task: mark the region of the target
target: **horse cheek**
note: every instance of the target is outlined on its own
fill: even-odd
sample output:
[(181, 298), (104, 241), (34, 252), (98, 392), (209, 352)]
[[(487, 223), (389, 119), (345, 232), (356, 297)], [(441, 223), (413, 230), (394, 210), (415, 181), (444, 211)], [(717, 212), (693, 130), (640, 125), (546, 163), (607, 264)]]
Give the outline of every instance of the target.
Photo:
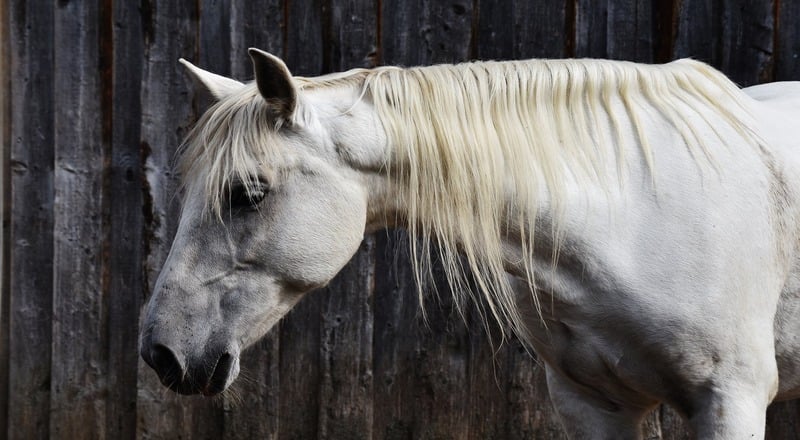
[(366, 199), (358, 196), (358, 192), (352, 189), (335, 192), (329, 187), (316, 192), (316, 197), (310, 197), (306, 191), (298, 192), (292, 201), (281, 206), (275, 220), (275, 228), (270, 235), (272, 241), (267, 259), (273, 264), (279, 277), (304, 290), (308, 290), (325, 285), (342, 269), (356, 252), (363, 238), (366, 221)]

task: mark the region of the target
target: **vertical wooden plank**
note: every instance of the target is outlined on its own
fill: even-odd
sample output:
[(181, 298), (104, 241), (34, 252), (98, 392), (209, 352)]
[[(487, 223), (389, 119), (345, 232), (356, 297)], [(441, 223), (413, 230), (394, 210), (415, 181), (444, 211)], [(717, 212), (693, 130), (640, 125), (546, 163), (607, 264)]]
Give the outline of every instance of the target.
[(392, 65), (402, 65), (406, 66), (427, 64), (430, 50), (426, 45), (424, 38), (431, 30), (423, 22), (425, 1), (419, 0), (381, 0), (381, 39), (379, 43), (381, 47), (381, 64)]
[(769, 440), (792, 439), (800, 437), (800, 402), (795, 400), (793, 401), (775, 403), (768, 408), (767, 415), (767, 426), (765, 438)]
[(98, 31), (99, 11), (95, 2), (61, 2), (56, 5), (55, 12), (54, 106), (55, 130), (54, 260), (52, 346), (52, 363), (58, 367), (51, 369), (50, 436), (54, 438), (97, 438), (105, 436), (105, 407), (101, 398), (105, 393), (107, 335), (105, 305), (102, 293), (103, 245), (102, 205), (104, 156), (101, 130)]
[(415, 415), (414, 438), (431, 439), (460, 439), (469, 437), (469, 423), (463, 423), (468, 419), (471, 391), (468, 386), (469, 337), (469, 331), (462, 316), (458, 313), (441, 267), (434, 267), (434, 286), (424, 287), (428, 294), (423, 298), (427, 321), (417, 321), (415, 357), (414, 363), (416, 367), (415, 376), (416, 393), (414, 399), (405, 403), (412, 404), (417, 412)]
[[(500, 347), (499, 328), (494, 322), (489, 323), (487, 330), (475, 304), (469, 310), (469, 340), (467, 366), (467, 381), (469, 392), (468, 414), (465, 422), (469, 423), (469, 438), (477, 440), (491, 438), (510, 438), (508, 434), (514, 430), (510, 418), (511, 414), (507, 413), (507, 397), (508, 367), (516, 362), (525, 363), (533, 360), (522, 358), (517, 359), (510, 356), (508, 343)], [(538, 403), (532, 395), (526, 401), (534, 405)]]
[(9, 286), (10, 210), (10, 171), (9, 166), (11, 138), (10, 133), (10, 97), (11, 89), (10, 76), (9, 49), (11, 44), (9, 36), (9, 2), (4, 1), (0, 3), (0, 198), (0, 253), (0, 437), (8, 436), (8, 429), (9, 377), (8, 373), (9, 361), (9, 307), (10, 291)]
[(794, 0), (783, 0), (785, 1), (775, 2), (776, 7), (775, 11), (777, 20), (776, 25), (777, 43), (775, 49), (775, 65), (774, 80), (800, 80), (800, 29), (797, 25), (800, 21), (800, 1)]
[(329, 16), (328, 25), (325, 31), (324, 64), (329, 71), (341, 71), (359, 67), (374, 67), (377, 63), (377, 32), (378, 22), (376, 5), (374, 1), (364, 0), (328, 0), (327, 8)]
[(516, 15), (524, 15), (533, 22), (539, 23), (538, 17), (528, 17), (526, 13), (515, 14), (515, 10), (504, 3), (492, 1), (478, 1), (477, 58), (483, 60), (510, 60), (515, 58), (515, 44), (518, 34), (516, 26), (509, 26)]
[(140, 136), (141, 122), (141, 97), (143, 46), (143, 24), (139, 4), (128, 2), (113, 2), (112, 20), (113, 24), (112, 93), (112, 124), (110, 162), (108, 209), (109, 246), (108, 265), (108, 319), (110, 323), (108, 341), (108, 388), (106, 430), (109, 438), (132, 439), (136, 437), (138, 340), (139, 311), (149, 291), (143, 277), (144, 264), (143, 167)]
[[(277, 439), (279, 426), (280, 384), (280, 325), (276, 327), (254, 346), (242, 354), (240, 378), (233, 386), (233, 392), (224, 396), (225, 416), (225, 438), (236, 439)], [(233, 77), (240, 80), (253, 77), (251, 60), (247, 52), (248, 47), (257, 47), (281, 56), (283, 52), (283, 12), (281, 0), (232, 0), (230, 7), (230, 68)]]
[(323, 306), (321, 329), (321, 366), (319, 438), (330, 439), (352, 439), (371, 438), (373, 412), (372, 387), (373, 311), (371, 292), (374, 284), (374, 238), (368, 237), (354, 258), (324, 291), (326, 302)]
[(231, 73), (233, 77), (240, 80), (253, 78), (252, 63), (246, 50), (250, 47), (256, 47), (280, 57), (284, 57), (284, 34), (285, 30), (283, 0), (231, 0), (231, 48), (230, 53)]
[(286, 26), (285, 59), (291, 72), (295, 75), (312, 76), (324, 73), (323, 58), (323, 30), (322, 26), (323, 14), (323, 0), (292, 0), (286, 2), (287, 8), (286, 13), (287, 21)]
[(634, 0), (602, 0), (596, 2), (582, 1), (576, 2), (575, 48), (576, 56), (581, 57), (620, 59), (642, 62), (652, 62), (655, 57), (656, 25), (653, 14), (654, 5), (648, 2), (641, 2)]
[[(321, 371), (319, 423), (319, 437), (332, 439), (359, 438), (371, 438), (373, 417), (373, 377), (372, 373), (373, 327), (373, 314), (372, 293), (374, 282), (374, 238), (368, 236), (352, 260), (324, 291), (325, 299), (322, 309), (321, 338)], [(368, 0), (331, 0), (324, 3), (324, 64), (326, 70), (339, 71), (355, 67), (364, 67), (375, 61), (377, 38), (377, 11), (373, 2)]]
[(513, 360), (508, 363), (508, 368), (505, 372), (508, 376), (508, 384), (507, 395), (508, 403), (505, 416), (508, 421), (508, 430), (506, 438), (513, 439), (541, 438), (548, 439), (567, 439), (560, 424), (550, 401), (547, 389), (544, 367), (529, 356), (523, 346), (518, 342), (513, 342), (506, 347), (507, 355)]
[(472, 21), (472, 0), (457, 0), (449, 2), (429, 2), (422, 0), (401, 1), (397, 0), (383, 0), (381, 5), (382, 25), (381, 50), (383, 64), (414, 65), (425, 65), (437, 63), (454, 63), (468, 60), (470, 56), (471, 27)]
[(567, 9), (564, 2), (551, 1), (547, 2), (533, 2), (521, 0), (517, 0), (511, 8), (514, 12), (513, 25), (515, 36), (513, 47), (513, 55), (515, 59), (524, 59), (536, 57), (547, 58), (560, 58), (566, 56), (567, 27), (566, 29)]
[(373, 400), (375, 404), (373, 419), (373, 436), (378, 439), (397, 440), (413, 438), (416, 422), (416, 413), (423, 410), (412, 403), (419, 388), (416, 378), (416, 341), (420, 327), (419, 308), (407, 244), (408, 237), (402, 229), (376, 232), (376, 254), (374, 300), (373, 369)]
[[(329, 292), (317, 291), (309, 293), (281, 322), (278, 329), (272, 331), (280, 331), (280, 369), (279, 438), (298, 439), (315, 438), (319, 436), (319, 426), (321, 363), (321, 325), (323, 305)], [(287, 35), (285, 60), (292, 74), (312, 76), (322, 74), (322, 15), (321, 0), (301, 1), (286, 1), (288, 8), (285, 12), (287, 19), (285, 26)]]
[(649, 63), (653, 62), (655, 53), (654, 49), (656, 24), (653, 20), (653, 10), (655, 6), (651, 3), (634, 0), (610, 0), (608, 6), (608, 17), (607, 58)]
[(731, 0), (683, 0), (678, 11), (678, 29), (675, 44), (675, 57), (693, 57), (709, 63), (721, 70), (743, 87), (772, 79), (773, 62), (774, 22), (775, 0), (764, 1), (754, 0), (737, 1)]
[[(230, 76), (230, 58), (229, 54), (231, 46), (231, 0), (203, 0), (201, 4), (198, 35), (199, 39), (198, 43), (199, 47), (197, 61), (198, 65), (207, 70), (223, 76)], [(196, 109), (200, 114), (214, 103), (214, 99), (206, 94), (196, 94), (195, 99), (198, 105)]]
[(656, 411), (657, 416), (660, 420), (661, 436), (662, 440), (688, 440), (693, 438), (690, 434), (689, 428), (685, 421), (673, 410), (663, 404)]
[(577, 1), (575, 5), (575, 57), (590, 57), (601, 58), (608, 55), (608, 2), (614, 0), (600, 0), (595, 2), (585, 1)]
[(564, 57), (566, 53), (567, 31), (566, 2), (534, 2), (523, 0), (514, 0), (506, 3), (481, 0), (478, 20), (477, 53), (479, 59), (498, 59), (557, 58)]
[[(156, 0), (145, 0), (141, 5), (145, 56), (142, 80), (141, 106), (142, 110), (141, 135), (144, 195), (145, 286), (151, 292), (170, 247), (179, 219), (179, 199), (176, 193), (178, 181), (172, 167), (175, 151), (195, 119), (191, 101), (192, 82), (177, 61), (181, 57), (192, 57), (197, 51), (199, 4), (195, 2), (176, 2)], [(165, 438), (217, 438), (222, 434), (223, 414), (211, 400), (198, 397), (184, 397), (176, 395), (161, 385), (153, 371), (140, 361), (138, 381), (140, 385), (137, 410), (137, 436)]]
[(678, 2), (679, 7), (677, 13), (676, 33), (673, 58), (692, 57), (718, 67), (721, 63), (721, 50), (723, 34), (721, 21), (722, 17), (722, 0), (682, 0)]
[(278, 438), (294, 439), (298, 440), (318, 437), (319, 419), (320, 362), (321, 302), (325, 296), (319, 292), (311, 292), (285, 317), (274, 331), (279, 331), (280, 362), (279, 403), (279, 431)]
[(54, 140), (53, 113), (54, 78), (53, 59), (54, 24), (52, 3), (10, 2), (10, 40), (11, 76), (17, 84), (11, 91), (11, 162), (11, 232), (10, 255), (9, 352), (14, 354), (9, 361), (9, 395), (8, 438), (13, 439), (46, 438), (49, 434), (53, 265), (53, 148)]
[(230, 59), (228, 55), (231, 45), (231, 0), (203, 0), (200, 12), (199, 33), (199, 51), (198, 64), (204, 68), (217, 74), (230, 77)]
[(726, 4), (726, 9), (730, 10), (729, 21), (724, 22), (723, 70), (742, 86), (752, 85), (773, 80), (774, 61), (773, 57), (775, 32), (775, 18), (774, 13), (777, 0), (757, 0), (737, 1), (729, 0)]

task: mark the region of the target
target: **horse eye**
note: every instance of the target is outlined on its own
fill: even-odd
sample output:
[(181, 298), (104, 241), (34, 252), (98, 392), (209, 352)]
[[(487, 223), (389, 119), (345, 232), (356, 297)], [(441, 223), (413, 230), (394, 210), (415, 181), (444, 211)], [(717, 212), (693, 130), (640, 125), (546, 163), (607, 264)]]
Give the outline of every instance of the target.
[(229, 201), (231, 208), (255, 208), (266, 196), (268, 192), (268, 189), (266, 185), (260, 183), (248, 191), (244, 185), (235, 185), (231, 191)]

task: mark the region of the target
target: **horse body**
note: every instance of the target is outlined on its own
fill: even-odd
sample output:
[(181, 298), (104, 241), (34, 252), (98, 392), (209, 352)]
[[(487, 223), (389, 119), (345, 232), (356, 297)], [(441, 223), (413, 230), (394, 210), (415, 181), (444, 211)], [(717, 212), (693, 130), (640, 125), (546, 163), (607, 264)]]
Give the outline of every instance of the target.
[(798, 237), (797, 232), (798, 219), (796, 198), (800, 191), (800, 151), (798, 139), (800, 135), (800, 128), (794, 123), (800, 115), (800, 82), (784, 82), (751, 87), (743, 90), (757, 101), (753, 104), (764, 134), (774, 156), (773, 166), (780, 172), (779, 179), (785, 187), (777, 192), (784, 192), (790, 200), (786, 200), (788, 217), (782, 227), (784, 236), (783, 242), (788, 252), (787, 257), (790, 266), (787, 274), (784, 278), (774, 321), (774, 331), (776, 358), (780, 375), (779, 390), (775, 400), (788, 400), (800, 397), (800, 343), (797, 336), (800, 331), (800, 262), (800, 256), (797, 252)]
[[(759, 151), (743, 143), (715, 153), (716, 172), (700, 169), (686, 151), (655, 152), (654, 185), (641, 157), (634, 159), (627, 184), (611, 183), (612, 192), (587, 191), (578, 185), (571, 189), (565, 230), (566, 240), (555, 268), (547, 257), (537, 262), (537, 281), (549, 295), (541, 301), (545, 310), (544, 320), (538, 320), (534, 309), (529, 310), (534, 349), (546, 362), (551, 395), (567, 429), (577, 438), (606, 438), (637, 437), (640, 418), (658, 402), (668, 402), (689, 418), (700, 438), (737, 438), (748, 432), (763, 436), (764, 407), (775, 397), (788, 398), (797, 392), (796, 359), (796, 289), (785, 283), (796, 258), (798, 174), (788, 124), (795, 113), (761, 111), (773, 104), (752, 102), (754, 113), (776, 130), (766, 130), (770, 150)], [(668, 133), (652, 133), (667, 145), (681, 141)], [(519, 268), (510, 268), (519, 275), (525, 272)]]
[[(686, 148), (687, 136), (655, 106), (641, 108), (636, 120), (619, 117), (617, 129), (591, 131), (599, 159), (592, 171), (603, 185), (590, 185), (580, 172), (562, 174), (557, 195), (545, 184), (524, 195), (537, 203), (534, 237), (518, 219), (521, 195), (514, 183), (500, 182), (501, 267), (511, 274), (516, 316), (524, 326), (514, 329), (545, 362), (551, 398), (571, 438), (638, 438), (641, 417), (661, 401), (671, 404), (687, 418), (698, 438), (763, 438), (766, 406), (774, 399), (793, 398), (800, 394), (800, 298), (800, 255), (797, 250), (800, 209), (800, 132), (790, 123), (800, 117), (800, 87), (791, 84), (754, 87), (738, 99), (754, 115), (751, 138), (713, 107), (693, 106), (692, 99), (674, 100), (667, 111), (690, 116), (696, 140), (706, 139), (702, 148)], [(216, 217), (204, 215), (209, 185), (188, 185), (181, 226), (142, 323), (142, 354), (169, 387), (181, 392), (218, 393), (236, 377), (239, 351), (265, 333), (307, 291), (330, 280), (355, 252), (364, 232), (392, 225), (412, 227), (430, 220), (409, 214), (411, 201), (396, 194), (407, 169), (391, 165), (397, 158), (396, 129), (381, 118), (375, 95), (365, 100), (365, 90), (347, 76), (316, 79), (327, 87), (301, 87), (307, 79), (289, 77), (284, 64), (268, 55), (253, 51), (258, 90), (236, 92), (236, 85), (192, 67), (196, 78), (222, 101), (215, 111), (234, 117), (224, 100), (268, 102), (270, 111), (259, 115), (275, 123), (267, 139), (252, 135), (246, 143), (270, 141), (282, 145), (265, 168), (262, 163), (241, 165), (237, 176), (214, 187), (227, 189), (230, 206)], [(201, 167), (203, 154), (217, 155), (230, 139), (219, 138), (223, 146), (211, 145), (223, 126), (203, 132), (204, 146), (191, 153), (187, 174), (217, 173)], [(632, 111), (624, 97), (607, 99), (605, 113), (623, 115)], [(449, 235), (453, 226), (436, 217), (429, 221), (438, 234)], [(502, 319), (506, 312), (501, 298), (489, 312)], [(243, 206), (233, 206), (237, 191), (245, 194)], [(469, 239), (456, 245), (469, 256)], [(480, 217), (482, 205), (470, 207)], [(461, 197), (453, 188), (448, 196)]]
[[(738, 438), (750, 433), (762, 436), (764, 409), (778, 391), (778, 372), (773, 349), (773, 324), (777, 306), (795, 250), (797, 230), (785, 229), (796, 217), (796, 179), (786, 180), (784, 174), (797, 174), (779, 149), (762, 152), (731, 145), (731, 149), (716, 156), (719, 174), (705, 173), (692, 166), (693, 161), (676, 153), (655, 159), (656, 191), (650, 194), (646, 174), (633, 177), (626, 192), (605, 201), (612, 205), (570, 213), (568, 240), (578, 243), (564, 248), (552, 285), (553, 305), (546, 330), (540, 326), (535, 350), (547, 360), (549, 385), (559, 412), (578, 438), (603, 437), (614, 438), (637, 433), (639, 419), (657, 402), (668, 402), (691, 420), (699, 438)], [(781, 346), (779, 337), (775, 351), (790, 365), (796, 364), (796, 346)], [(796, 314), (789, 321), (776, 322), (775, 333), (790, 335), (797, 322)], [(780, 396), (792, 394), (791, 385), (780, 387)], [(784, 381), (782, 368), (780, 384), (791, 384), (796, 377)], [(786, 291), (781, 298), (790, 298), (797, 295)]]

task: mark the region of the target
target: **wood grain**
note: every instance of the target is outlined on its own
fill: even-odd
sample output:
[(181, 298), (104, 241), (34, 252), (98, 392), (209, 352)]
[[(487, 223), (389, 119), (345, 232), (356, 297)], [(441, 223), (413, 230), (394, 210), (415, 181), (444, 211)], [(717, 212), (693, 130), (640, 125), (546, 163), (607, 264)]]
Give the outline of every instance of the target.
[(255, 47), (285, 58), (285, 45), (284, 0), (231, 0), (231, 46), (229, 54), (232, 77), (239, 80), (252, 79), (253, 75), (252, 63), (247, 52), (248, 47)]
[(800, 79), (800, 29), (797, 25), (800, 21), (800, 2), (796, 0), (784, 0), (776, 3), (775, 15), (776, 19), (775, 28), (775, 57), (774, 80), (796, 80)]
[(108, 373), (106, 351), (108, 333), (103, 279), (104, 263), (103, 192), (105, 157), (102, 132), (101, 93), (99, 33), (100, 11), (95, 3), (73, 2), (58, 4), (55, 9), (55, 27), (54, 70), (63, 73), (55, 76), (54, 104), (55, 154), (54, 191), (54, 276), (52, 290), (53, 305), (50, 422), (50, 438), (98, 438), (106, 436), (106, 409), (102, 397), (105, 393)]
[(568, 38), (567, 33), (568, 12), (567, 2), (534, 2), (523, 0), (513, 0), (508, 3), (483, 0), (479, 2), (479, 9), (477, 13), (477, 48), (477, 59), (496, 59), (561, 58), (566, 56)]
[[(0, 68), (0, 222), (0, 289), (0, 436), (6, 436), (8, 432), (9, 352), (9, 334), (10, 266), (9, 262), (11, 206), (10, 199), (10, 146), (11, 142), (10, 123), (11, 114), (10, 99), (10, 68)], [(9, 36), (9, 2), (0, 2), (0, 65), (8, 67), (10, 63)]]
[(54, 114), (55, 76), (53, 55), (54, 49), (54, 10), (49, 2), (15, 2), (10, 4), (10, 28), (9, 41), (11, 64), (10, 74), (14, 82), (11, 88), (11, 132), (10, 159), (12, 212), (11, 217), (10, 263), (9, 340), (8, 439), (47, 438), (50, 431), (51, 350), (53, 305), (54, 193)]
[[(110, 168), (107, 172), (108, 236), (107, 284), (109, 333), (107, 350), (108, 362), (108, 387), (106, 431), (109, 438), (132, 439), (136, 437), (137, 411), (137, 380), (139, 311), (149, 291), (144, 279), (144, 207), (143, 161), (140, 137), (141, 123), (142, 60), (144, 53), (142, 21), (138, 5), (127, 2), (114, 2), (112, 13), (113, 28), (111, 101), (111, 137)], [(103, 94), (108, 93), (109, 84), (105, 84)]]
[[(35, 2), (12, 0), (0, 3), (0, 165), (3, 229), (0, 246), (0, 438), (27, 438), (422, 439), (564, 439), (547, 394), (543, 367), (515, 340), (500, 341), (487, 335), (474, 304), (460, 317), (438, 270), (422, 291), (428, 320), (423, 319), (409, 261), (407, 237), (402, 230), (382, 231), (368, 238), (346, 268), (325, 288), (309, 294), (273, 331), (242, 355), (242, 376), (230, 392), (214, 400), (178, 396), (164, 389), (137, 353), (139, 310), (151, 291), (177, 227), (179, 200), (173, 155), (185, 133), (211, 101), (198, 95), (177, 59), (182, 56), (211, 71), (245, 81), (253, 77), (247, 47), (258, 47), (283, 57), (294, 74), (309, 75), (384, 64), (421, 65), (469, 60), (577, 56), (660, 62), (688, 55), (711, 63), (743, 86), (773, 80), (800, 80), (800, 2), (795, 0), (539, 1), (310, 0), (78, 1)], [(645, 439), (689, 439), (685, 422), (674, 411), (661, 406), (645, 419)], [(772, 404), (767, 415), (769, 439), (798, 438), (798, 402)]]
[(720, 69), (741, 86), (751, 85), (772, 79), (775, 18), (775, 0), (764, 1), (756, 0), (711, 0), (683, 0), (678, 10), (677, 27), (673, 57), (691, 57), (707, 62)]
[(654, 4), (632, 0), (601, 0), (596, 2), (577, 2), (575, 32), (576, 30), (575, 53), (577, 57), (620, 59), (643, 62), (654, 62), (654, 46), (656, 25), (653, 14)]

